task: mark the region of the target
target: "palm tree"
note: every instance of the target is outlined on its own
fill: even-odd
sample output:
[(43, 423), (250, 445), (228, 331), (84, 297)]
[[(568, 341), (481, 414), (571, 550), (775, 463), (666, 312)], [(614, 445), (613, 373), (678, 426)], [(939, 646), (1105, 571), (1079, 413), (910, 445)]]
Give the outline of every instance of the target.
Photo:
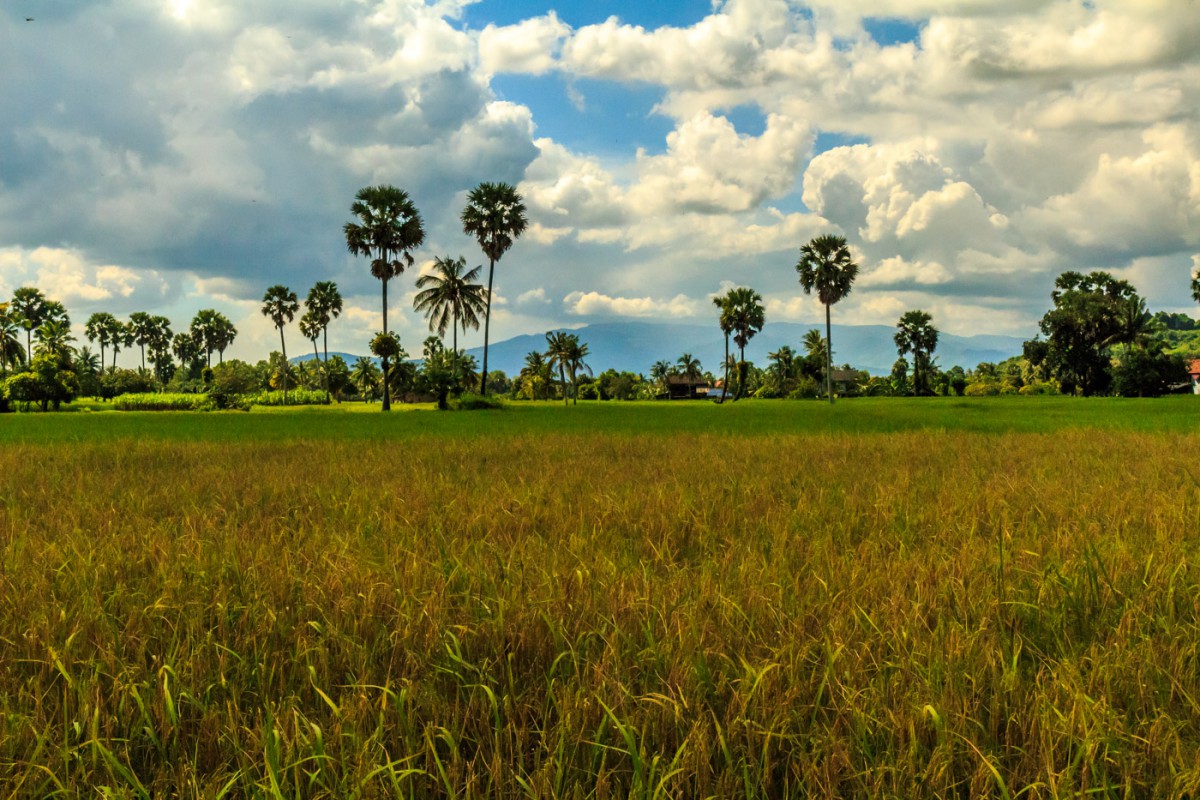
[(118, 323), (111, 313), (105, 312), (92, 313), (85, 325), (85, 334), (89, 342), (98, 342), (100, 349), (101, 370), (104, 366), (104, 354), (106, 346), (110, 343), (110, 338), (112, 327)]
[(489, 277), (486, 295), (484, 329), (485, 336), (480, 395), (485, 395), (488, 370), (488, 354), (490, 323), (490, 312), (495, 264), (522, 234), (527, 226), (526, 209), (519, 194), (514, 187), (506, 183), (491, 183), (483, 182), (468, 194), (468, 202), (461, 215), (464, 233), (475, 237), (489, 261)]
[(779, 385), (780, 389), (785, 392), (789, 390), (789, 386), (795, 374), (796, 368), (796, 353), (789, 345), (783, 345), (777, 351), (768, 353), (768, 358), (771, 363), (771, 371)]
[(150, 332), (146, 343), (149, 350), (149, 361), (154, 365), (156, 378), (161, 382), (167, 381), (166, 370), (170, 363), (170, 351), (172, 343), (172, 333), (169, 319), (160, 315), (150, 317)]
[(801, 248), (799, 260), (795, 266), (803, 289), (807, 295), (816, 290), (819, 301), (825, 306), (826, 318), (826, 386), (830, 403), (834, 402), (832, 387), (832, 357), (830, 307), (849, 294), (859, 268), (853, 260), (845, 238), (833, 235), (822, 235), (815, 238)]
[(584, 360), (588, 354), (588, 344), (580, 342), (577, 334), (569, 334), (565, 354), (567, 371), (572, 387), (572, 404), (577, 406), (578, 392), (577, 375), (579, 370), (585, 370), (590, 375), (594, 374), (591, 368)]
[(140, 348), (142, 370), (145, 370), (145, 352), (146, 346), (153, 338), (155, 331), (155, 324), (151, 315), (145, 312), (135, 312), (130, 315), (129, 327), (133, 340)]
[[(322, 325), (319, 318), (311, 307), (301, 316), (299, 327), (304, 338), (311, 340), (314, 348), (314, 362), (324, 373), (324, 369), (317, 346), (317, 342), (321, 335)], [(327, 399), (329, 395), (327, 379), (322, 381), (326, 391)]]
[(678, 373), (686, 377), (689, 383), (689, 397), (694, 394), (694, 387), (695, 383), (703, 374), (701, 363), (689, 353), (685, 353), (677, 359), (676, 364), (678, 368)]
[(17, 322), (26, 332), (26, 363), (31, 362), (33, 353), (31, 339), (33, 330), (39, 327), (45, 319), (47, 301), (43, 293), (35, 287), (21, 287), (15, 290), (11, 304), (11, 309), (17, 316)]
[(109, 344), (112, 348), (113, 352), (112, 370), (115, 371), (116, 367), (116, 359), (123, 346), (128, 347), (132, 346), (133, 342), (133, 333), (130, 327), (114, 317), (109, 320), (107, 334)]
[(425, 314), (429, 322), (429, 330), (436, 330), (439, 337), (443, 337), (448, 325), (452, 332), (452, 347), (454, 362), (454, 380), (457, 387), (459, 352), (457, 346), (457, 333), (460, 326), (465, 334), (469, 327), (479, 330), (479, 314), (484, 311), (486, 302), (482, 285), (475, 282), (481, 270), (481, 265), (465, 272), (466, 263), (464, 258), (454, 259), (448, 256), (434, 260), (434, 273), (419, 277), (415, 285), (420, 290), (414, 299), (414, 309)]
[(350, 379), (363, 399), (368, 402), (373, 399), (378, 387), (381, 373), (371, 358), (364, 356), (357, 358), (350, 373)]
[(190, 371), (203, 354), (202, 347), (193, 332), (185, 333), (181, 332), (174, 335), (171, 340), (170, 347), (171, 352), (180, 363), (180, 367)]
[(8, 368), (15, 368), (24, 365), (26, 353), (19, 343), (19, 324), (17, 314), (11, 310), (9, 304), (0, 302), (0, 377), (7, 375)]
[(311, 288), (306, 299), (307, 313), (313, 314), (320, 327), (323, 340), (324, 351), (323, 372), (325, 379), (325, 388), (328, 401), (330, 394), (328, 360), (327, 330), (330, 322), (339, 316), (343, 308), (343, 299), (336, 284), (331, 281), (319, 281)]
[(77, 372), (82, 372), (94, 375), (99, 373), (102, 366), (100, 358), (97, 354), (91, 351), (88, 347), (84, 346), (77, 351), (74, 361)]
[(68, 323), (60, 319), (52, 319), (43, 323), (37, 330), (35, 336), (38, 343), (36, 349), (37, 355), (49, 354), (57, 357), (65, 362), (71, 358), (72, 349), (69, 343), (75, 340)]
[(913, 352), (913, 389), (915, 395), (929, 394), (928, 373), (932, 352), (936, 349), (939, 331), (931, 325), (932, 315), (920, 310), (913, 310), (905, 313), (899, 320), (894, 340), (901, 359), (909, 352)]
[(745, 346), (754, 335), (761, 330), (765, 323), (765, 314), (761, 295), (749, 288), (739, 287), (730, 290), (727, 295), (734, 340), (739, 349), (738, 374), (738, 388), (734, 398), (735, 403), (742, 395), (747, 381), (747, 366), (744, 353)]
[[(544, 389), (542, 393), (548, 395), (548, 388), (552, 382), (552, 368), (543, 354), (537, 351), (531, 351), (526, 355), (524, 364), (519, 374), (521, 378), (532, 380), (540, 380)], [(547, 399), (537, 397), (537, 384), (533, 383), (534, 389), (531, 394), (536, 395), (531, 399)]]
[(667, 391), (667, 379), (672, 372), (673, 368), (670, 362), (663, 360), (659, 360), (652, 365), (650, 372), (652, 379), (656, 381), (663, 391)]
[(1191, 292), (1192, 298), (1196, 303), (1200, 304), (1200, 265), (1192, 272), (1191, 285)]
[[(424, 241), (424, 230), (420, 215), (406, 192), (391, 185), (367, 186), (359, 190), (350, 211), (360, 222), (346, 222), (343, 228), (348, 250), (353, 254), (371, 258), (370, 271), (382, 283), (382, 332), (387, 334), (387, 289), (389, 280), (400, 275), (414, 261), (412, 253)], [(386, 357), (382, 361), (383, 383), (383, 411), (390, 411), (390, 394), (387, 376), (389, 363)]]
[(282, 285), (274, 285), (266, 290), (263, 299), (262, 314), (270, 319), (279, 330), (281, 339), (281, 350), (283, 361), (282, 376), (283, 404), (287, 406), (287, 365), (286, 344), (284, 334), (284, 325), (292, 321), (299, 305), (296, 293)]
[(713, 298), (713, 303), (720, 310), (719, 319), (719, 325), (724, 337), (725, 352), (724, 359), (724, 374), (721, 397), (718, 402), (722, 404), (728, 391), (729, 363), (729, 347), (730, 337), (734, 329), (734, 324), (730, 297), (732, 290), (726, 294)]
[(566, 375), (566, 368), (569, 357), (569, 333), (559, 331), (546, 334), (548, 346), (546, 354), (547, 365), (552, 369), (557, 368), (560, 376), (560, 383), (564, 405), (568, 402)]

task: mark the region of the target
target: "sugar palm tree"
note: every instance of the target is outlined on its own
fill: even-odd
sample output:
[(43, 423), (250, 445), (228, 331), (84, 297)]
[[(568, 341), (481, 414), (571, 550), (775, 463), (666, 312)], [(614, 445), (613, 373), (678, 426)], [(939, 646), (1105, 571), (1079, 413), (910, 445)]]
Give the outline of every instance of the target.
[(1200, 265), (1193, 271), (1190, 285), (1192, 298), (1196, 303), (1200, 304)]
[(676, 364), (678, 368), (677, 372), (687, 378), (689, 385), (689, 397), (693, 395), (695, 383), (703, 374), (702, 366), (700, 361), (689, 353), (684, 353), (677, 359)]
[(822, 235), (815, 238), (801, 248), (799, 260), (795, 266), (802, 288), (809, 295), (815, 290), (819, 300), (825, 306), (826, 318), (826, 386), (830, 404), (834, 402), (832, 387), (832, 354), (830, 308), (849, 293), (859, 268), (853, 260), (845, 238), (833, 235)]
[(728, 391), (729, 381), (729, 349), (730, 337), (734, 329), (734, 322), (730, 297), (732, 290), (725, 294), (713, 298), (713, 303), (719, 310), (719, 325), (724, 337), (725, 352), (724, 359), (724, 373), (721, 396), (718, 402), (722, 404)]
[(145, 371), (145, 354), (146, 346), (153, 338), (155, 330), (155, 324), (151, 315), (146, 312), (135, 312), (130, 315), (129, 327), (134, 343), (140, 347), (141, 367)]
[(322, 336), (324, 353), (323, 370), (327, 400), (330, 400), (330, 393), (328, 363), (327, 329), (330, 322), (339, 316), (343, 308), (343, 299), (336, 284), (331, 281), (316, 282), (309, 292), (305, 303), (308, 313), (313, 314), (315, 320), (319, 325)]
[(893, 337), (899, 354), (902, 358), (909, 352), (913, 353), (913, 390), (916, 395), (929, 394), (928, 375), (932, 352), (936, 349), (939, 332), (931, 325), (932, 315), (920, 310), (911, 310), (902, 315), (897, 325), (897, 332)]
[(176, 334), (171, 338), (170, 347), (171, 352), (179, 362), (182, 369), (190, 371), (203, 354), (202, 348), (193, 334), (181, 332)]
[(486, 302), (483, 286), (475, 282), (481, 270), (481, 265), (467, 271), (465, 259), (448, 257), (435, 259), (433, 273), (419, 277), (415, 285), (420, 290), (414, 299), (414, 309), (425, 314), (431, 331), (435, 330), (439, 337), (443, 337), (448, 325), (452, 332), (452, 345), (455, 385), (458, 385), (458, 370), (459, 352), (457, 346), (457, 333), (460, 326), (465, 334), (469, 326), (477, 330), (480, 324), (479, 315), (485, 310)]
[[(314, 348), (314, 362), (324, 373), (324, 369), (317, 346), (317, 342), (321, 334), (322, 326), (318, 317), (310, 307), (300, 318), (299, 327), (303, 337), (311, 341)], [(322, 383), (326, 390), (327, 399), (329, 395), (327, 380), (322, 379)]]
[(43, 293), (35, 287), (21, 287), (15, 290), (11, 304), (11, 310), (16, 316), (18, 324), (26, 331), (26, 362), (32, 362), (32, 332), (42, 324), (46, 316), (46, 307), (47, 301)]
[[(367, 186), (358, 191), (350, 211), (359, 221), (345, 223), (343, 229), (348, 249), (353, 254), (370, 258), (370, 272), (382, 285), (382, 333), (388, 333), (387, 314), (388, 307), (387, 292), (389, 280), (402, 274), (405, 268), (415, 263), (412, 252), (424, 242), (424, 228), (418, 211), (406, 192), (392, 185)], [(388, 376), (389, 362), (385, 357), (382, 361), (383, 383), (383, 411), (390, 411), (390, 396)]]
[(475, 237), (489, 261), (489, 272), (484, 313), (484, 349), (480, 388), (480, 394), (486, 394), (486, 382), (488, 371), (488, 353), (490, 326), (490, 313), (495, 264), (523, 233), (527, 226), (526, 209), (521, 197), (514, 187), (506, 183), (491, 183), (483, 182), (476, 187), (468, 194), (468, 202), (461, 215), (464, 233)]
[(744, 350), (749, 341), (765, 325), (765, 313), (761, 295), (749, 288), (739, 287), (730, 290), (727, 294), (734, 341), (739, 347), (738, 376), (738, 388), (733, 401), (738, 400), (743, 394), (747, 379), (747, 367)]
[(109, 343), (111, 329), (116, 322), (115, 317), (109, 312), (96, 312), (91, 315), (85, 324), (85, 334), (89, 342), (97, 342), (100, 348), (100, 358), (101, 370), (104, 366), (104, 355), (106, 347)]
[(116, 359), (123, 347), (132, 347), (134, 336), (130, 326), (114, 317), (108, 322), (108, 338), (109, 344), (113, 351), (112, 370), (116, 370)]
[(263, 297), (262, 314), (270, 319), (280, 332), (283, 367), (281, 371), (282, 377), (283, 405), (287, 406), (287, 358), (284, 331), (285, 324), (292, 322), (299, 307), (299, 302), (296, 293), (283, 285), (275, 285), (268, 288)]

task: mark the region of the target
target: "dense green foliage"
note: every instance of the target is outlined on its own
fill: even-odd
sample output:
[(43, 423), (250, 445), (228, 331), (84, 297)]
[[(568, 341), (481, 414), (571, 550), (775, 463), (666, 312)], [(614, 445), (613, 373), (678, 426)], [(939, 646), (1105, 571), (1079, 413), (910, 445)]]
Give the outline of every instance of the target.
[(131, 393), (118, 396), (112, 401), (112, 407), (119, 411), (209, 411), (217, 408), (216, 404), (205, 395), (199, 394), (155, 393)]
[(541, 403), (498, 414), (345, 414), (329, 408), (230, 415), (64, 414), (0, 419), (0, 584), (0, 636), (7, 650), (0, 681), (0, 762), (15, 796), (84, 795), (103, 785), (123, 796), (434, 797), (702, 797), (1192, 795), (1200, 784), (1196, 714), (1200, 545), (1182, 532), (1200, 529), (1200, 477), (1193, 466), (1194, 430), (1195, 400), (860, 400), (838, 404), (585, 404), (573, 415)]

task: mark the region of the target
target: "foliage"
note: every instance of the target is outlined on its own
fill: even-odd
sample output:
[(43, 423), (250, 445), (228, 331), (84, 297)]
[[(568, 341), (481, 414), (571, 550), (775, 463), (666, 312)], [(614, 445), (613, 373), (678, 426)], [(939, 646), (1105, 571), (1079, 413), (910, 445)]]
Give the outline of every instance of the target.
[(152, 392), (155, 388), (154, 381), (150, 373), (140, 370), (122, 369), (113, 369), (101, 375), (99, 382), (101, 396), (107, 399), (114, 398), (126, 394), (138, 394)]
[(124, 394), (114, 399), (112, 405), (117, 411), (210, 411), (219, 407), (208, 396), (201, 394), (171, 393), (158, 393), (151, 392)]
[(1189, 382), (1186, 366), (1181, 356), (1164, 353), (1160, 347), (1148, 348), (1129, 348), (1120, 357), (1112, 369), (1114, 393), (1126, 397), (1158, 397), (1168, 392), (1173, 385), (1185, 384)]
[(919, 396), (932, 394), (931, 374), (933, 370), (932, 355), (937, 347), (939, 332), (932, 324), (932, 318), (929, 313), (919, 310), (911, 310), (902, 315), (897, 325), (897, 331), (893, 340), (902, 359), (909, 353), (913, 353), (913, 393)]
[(830, 308), (846, 296), (850, 291), (859, 268), (853, 259), (845, 238), (833, 235), (822, 235), (815, 238), (801, 248), (800, 257), (795, 267), (798, 273), (801, 286), (807, 295), (816, 292), (820, 302), (826, 307), (826, 386), (830, 404), (834, 401), (832, 385), (832, 356)]
[(261, 391), (244, 398), (250, 405), (271, 406), (292, 406), (325, 405), (329, 404), (329, 398), (323, 390), (293, 389), (285, 393), (281, 391)]
[(454, 401), (452, 406), (454, 410), (466, 411), (481, 410), (501, 410), (507, 407), (496, 395), (481, 395), (465, 392)]
[(50, 350), (34, 357), (27, 370), (10, 376), (5, 381), (6, 392), (10, 402), (17, 403), (24, 411), (36, 404), (43, 412), (50, 409), (59, 410), (63, 403), (68, 403), (78, 394), (78, 380), (65, 359)]

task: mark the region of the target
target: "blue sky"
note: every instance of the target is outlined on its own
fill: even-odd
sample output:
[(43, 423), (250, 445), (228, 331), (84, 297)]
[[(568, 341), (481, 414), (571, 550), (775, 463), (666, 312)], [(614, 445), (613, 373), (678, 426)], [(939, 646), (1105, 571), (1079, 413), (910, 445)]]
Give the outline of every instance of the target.
[[(711, 321), (711, 296), (731, 285), (750, 285), (766, 298), (768, 319), (808, 323), (824, 315), (799, 289), (793, 269), (799, 245), (822, 232), (845, 235), (862, 269), (854, 290), (835, 312), (842, 323), (892, 324), (906, 309), (925, 308), (947, 332), (1034, 335), (1055, 275), (1066, 269), (1106, 268), (1134, 282), (1155, 309), (1192, 312), (1187, 279), (1200, 260), (1200, 17), (1186, 0), (1149, 5), (1135, 0), (731, 0), (670, 3), (384, 0), (347, 4), (197, 0), (0, 4), (0, 190), (0, 297), (31, 282), (66, 304), (77, 322), (96, 311), (165, 313), (182, 329), (198, 308), (218, 307), (240, 327), (232, 355), (256, 359), (273, 346), (274, 332), (257, 310), (264, 287), (283, 281), (303, 295), (316, 280), (336, 280), (346, 296), (346, 313), (330, 331), (332, 347), (356, 352), (380, 325), (379, 286), (340, 238), (353, 194), (365, 184), (392, 183), (411, 193), (425, 219), (427, 242), (415, 255), (417, 273), (442, 254), (482, 259), (457, 222), (466, 192), (480, 180), (512, 181), (526, 198), (531, 225), (497, 270), (493, 337), (503, 337), (607, 319)], [(411, 311), (412, 274), (392, 286), (389, 320), (414, 347), (426, 334), (425, 321)]]

